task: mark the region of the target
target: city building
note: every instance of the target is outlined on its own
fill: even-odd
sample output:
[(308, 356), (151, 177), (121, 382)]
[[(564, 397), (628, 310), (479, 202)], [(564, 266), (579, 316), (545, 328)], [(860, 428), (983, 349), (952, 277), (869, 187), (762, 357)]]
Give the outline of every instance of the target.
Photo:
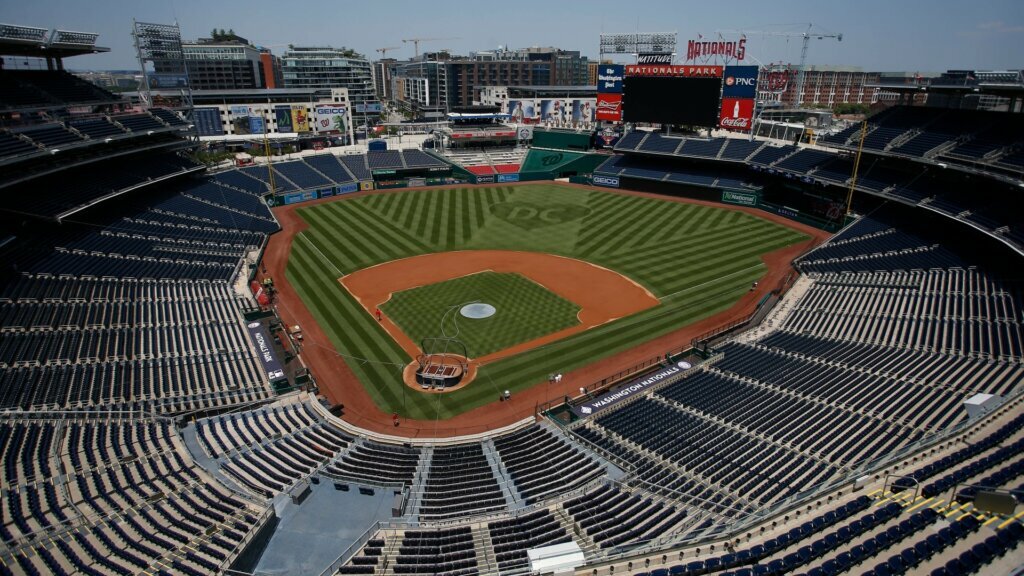
[[(182, 44), (182, 51), (186, 64), (190, 85), (193, 90), (220, 90), (270, 88), (279, 87), (280, 71), (279, 60), (267, 51), (253, 46), (244, 38), (234, 35), (211, 38), (201, 38), (195, 42)], [(156, 63), (154, 71), (159, 79), (161, 74), (173, 74), (174, 70), (165, 70), (163, 63)]]
[(328, 47), (302, 47), (294, 46), (289, 48), (281, 58), (284, 87), (313, 89), (325, 94), (332, 88), (347, 88), (349, 99), (355, 111), (367, 115), (373, 119), (379, 117), (380, 107), (375, 88), (373, 71), (370, 62), (363, 56), (349, 49)]
[(381, 101), (388, 101), (392, 100), (392, 78), (394, 73), (394, 69), (398, 61), (393, 58), (386, 58), (373, 63), (373, 77), (376, 96)]
[(425, 53), (421, 59), (395, 63), (392, 68), (393, 74), (390, 79), (391, 89), (391, 99), (398, 109), (415, 118), (432, 119), (443, 119), (451, 107), (449, 87), (449, 69), (446, 53)]

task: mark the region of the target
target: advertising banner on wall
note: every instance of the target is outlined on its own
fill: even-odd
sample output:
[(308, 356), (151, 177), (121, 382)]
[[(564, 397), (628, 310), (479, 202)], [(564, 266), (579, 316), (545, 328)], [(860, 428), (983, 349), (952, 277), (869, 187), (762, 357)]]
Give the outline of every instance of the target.
[(747, 132), (751, 131), (754, 108), (754, 99), (748, 98), (727, 98), (723, 97), (722, 104), (721, 114), (719, 123), (721, 128), (730, 130)]
[(536, 103), (533, 99), (527, 99), (523, 100), (509, 100), (507, 112), (510, 116), (510, 122), (520, 124), (525, 123), (529, 124), (534, 123), (538, 120), (538, 109)]
[(224, 134), (220, 111), (218, 108), (195, 108), (193, 114), (193, 121), (196, 127), (198, 136), (207, 136), (220, 135)]
[(597, 96), (595, 116), (597, 120), (608, 121), (621, 121), (622, 117), (622, 95), (611, 93), (599, 93)]
[(316, 133), (329, 133), (348, 134), (349, 130), (349, 122), (346, 108), (344, 107), (329, 105), (319, 105), (314, 108), (314, 124)]
[(724, 190), (722, 192), (721, 201), (724, 203), (748, 206), (758, 206), (758, 193), (746, 193)]
[(278, 133), (288, 133), (293, 132), (292, 123), (291, 110), (289, 106), (275, 106), (275, 117)]
[(234, 133), (243, 135), (252, 134), (249, 117), (253, 110), (248, 106), (242, 106), (236, 105), (229, 107), (232, 125)]
[(255, 348), (261, 364), (266, 375), (271, 383), (285, 377), (282, 367), (272, 348), (270, 336), (265, 327), (259, 322), (252, 322), (247, 324), (247, 330), (249, 337)]
[(265, 119), (261, 116), (253, 115), (248, 117), (249, 125), (249, 134), (260, 135), (264, 134), (265, 128)]
[(310, 132), (309, 118), (305, 105), (291, 105), (291, 119), (292, 129), (296, 132)]
[(655, 76), (688, 77), (718, 78), (722, 77), (723, 71), (723, 66), (717, 65), (626, 65), (625, 70), (625, 76)]
[(623, 89), (622, 87), (623, 83), (624, 69), (623, 65), (615, 65), (601, 64), (598, 70), (598, 84), (597, 89), (598, 93), (621, 93)]
[(724, 70), (723, 93), (723, 97), (746, 98), (755, 98), (757, 89), (757, 81), (759, 70), (759, 66), (727, 66)]
[(641, 53), (637, 55), (637, 64), (672, 64), (673, 56), (672, 54), (660, 53)]
[(581, 100), (573, 100), (572, 120), (575, 125), (586, 124), (591, 124), (594, 120), (595, 101), (587, 99)]

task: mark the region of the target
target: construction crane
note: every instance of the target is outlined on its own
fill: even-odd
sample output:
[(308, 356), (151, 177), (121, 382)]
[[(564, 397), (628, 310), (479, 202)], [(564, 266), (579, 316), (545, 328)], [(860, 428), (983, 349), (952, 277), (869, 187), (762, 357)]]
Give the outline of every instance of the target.
[(413, 42), (414, 44), (415, 57), (419, 57), (419, 51), (418, 47), (420, 42), (429, 41), (455, 40), (459, 40), (461, 38), (448, 37), (450, 38), (418, 38), (402, 39), (403, 43)]
[(381, 54), (381, 59), (385, 59), (386, 57), (386, 53), (389, 51), (396, 50), (400, 48), (401, 47), (394, 46), (392, 47), (386, 47), (374, 49)]
[(798, 73), (796, 93), (796, 105), (799, 106), (803, 100), (803, 92), (805, 76), (805, 68), (809, 45), (811, 39), (815, 39), (820, 40), (833, 38), (841, 42), (843, 37), (842, 33), (835, 34), (812, 32), (813, 23), (808, 23), (806, 31), (800, 32), (753, 31), (747, 30), (719, 30), (718, 34), (730, 34), (753, 35), (792, 37), (802, 37), (802, 47), (800, 61), (798, 67)]

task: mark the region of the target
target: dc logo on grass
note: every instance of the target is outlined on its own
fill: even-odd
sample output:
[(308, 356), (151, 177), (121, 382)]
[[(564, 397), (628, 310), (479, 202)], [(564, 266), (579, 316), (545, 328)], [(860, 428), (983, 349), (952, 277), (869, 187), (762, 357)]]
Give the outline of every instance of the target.
[(569, 204), (553, 204), (539, 205), (527, 202), (506, 202), (492, 205), (491, 213), (501, 219), (526, 230), (566, 223), (577, 220), (584, 217), (590, 213), (590, 209), (584, 206)]

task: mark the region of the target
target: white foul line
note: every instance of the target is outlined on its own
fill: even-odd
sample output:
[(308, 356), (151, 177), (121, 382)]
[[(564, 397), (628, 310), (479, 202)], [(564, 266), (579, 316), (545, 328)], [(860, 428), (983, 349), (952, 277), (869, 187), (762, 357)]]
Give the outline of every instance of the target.
[(302, 231), (298, 235), (304, 239), (309, 246), (316, 250), (323, 260), (327, 263), (333, 268), (334, 268), (338, 275), (338, 277), (345, 276), (324, 254), (311, 240), (310, 241)]
[(673, 296), (687, 292), (732, 276), (736, 275), (758, 268), (762, 267), (762, 264), (758, 264), (753, 266), (716, 278), (694, 286), (689, 287), (662, 297), (662, 300), (673, 297)]

